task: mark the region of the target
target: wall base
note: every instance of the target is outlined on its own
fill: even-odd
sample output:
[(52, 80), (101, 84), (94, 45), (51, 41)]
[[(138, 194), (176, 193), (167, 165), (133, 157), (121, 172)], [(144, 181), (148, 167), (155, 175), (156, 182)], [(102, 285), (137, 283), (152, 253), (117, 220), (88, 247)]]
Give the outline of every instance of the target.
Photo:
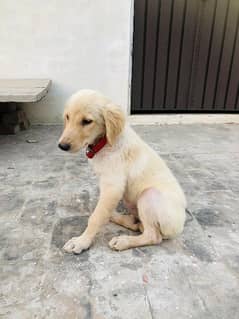
[(165, 124), (169, 125), (176, 124), (192, 124), (196, 123), (209, 124), (233, 124), (231, 123), (239, 124), (239, 114), (164, 114), (160, 115), (129, 115), (129, 123), (136, 125), (143, 125), (154, 124), (161, 125)]

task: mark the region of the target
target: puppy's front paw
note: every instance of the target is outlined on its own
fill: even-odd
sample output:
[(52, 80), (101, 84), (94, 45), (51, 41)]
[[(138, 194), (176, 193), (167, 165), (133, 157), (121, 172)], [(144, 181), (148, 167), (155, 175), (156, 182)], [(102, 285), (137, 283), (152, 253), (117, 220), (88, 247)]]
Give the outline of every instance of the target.
[(117, 237), (113, 237), (111, 241), (109, 243), (110, 248), (114, 249), (112, 250), (117, 250), (119, 251), (124, 250), (129, 248), (128, 236), (121, 236)]
[(79, 237), (74, 237), (71, 239), (64, 245), (63, 250), (68, 253), (80, 254), (83, 251), (89, 248), (91, 241), (81, 236)]

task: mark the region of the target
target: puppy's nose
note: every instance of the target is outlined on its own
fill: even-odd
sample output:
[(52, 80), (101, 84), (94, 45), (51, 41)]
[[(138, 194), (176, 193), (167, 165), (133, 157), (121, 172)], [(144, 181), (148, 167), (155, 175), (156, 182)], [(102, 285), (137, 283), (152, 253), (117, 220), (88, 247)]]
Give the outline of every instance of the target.
[(66, 143), (67, 144), (61, 143), (59, 143), (58, 146), (61, 150), (68, 151), (70, 149), (71, 145)]

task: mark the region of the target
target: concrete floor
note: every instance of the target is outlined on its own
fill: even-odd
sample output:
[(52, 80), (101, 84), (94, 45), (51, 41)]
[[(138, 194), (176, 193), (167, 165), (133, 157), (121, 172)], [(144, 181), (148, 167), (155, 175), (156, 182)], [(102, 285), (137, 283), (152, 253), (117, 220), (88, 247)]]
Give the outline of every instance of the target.
[[(0, 136), (0, 242), (1, 248), (0, 267), (0, 318), (26, 319), (30, 318), (103, 319), (121, 319), (221, 318), (231, 319), (239, 318), (239, 140), (239, 125), (227, 125), (143, 126), (135, 128), (139, 133), (166, 161), (180, 181), (187, 195), (189, 212), (183, 236), (171, 241), (165, 241), (159, 246), (136, 249), (120, 252), (111, 251), (107, 242), (115, 235), (130, 232), (118, 226), (110, 224), (103, 229), (91, 249), (79, 256), (64, 254), (61, 250), (63, 243), (71, 237), (80, 234), (86, 225), (87, 219), (96, 203), (98, 191), (97, 181), (92, 172), (83, 153), (75, 155), (65, 154), (57, 148), (57, 140), (61, 131), (60, 127), (34, 127), (30, 130), (14, 136)], [(28, 143), (29, 138), (37, 143)]]

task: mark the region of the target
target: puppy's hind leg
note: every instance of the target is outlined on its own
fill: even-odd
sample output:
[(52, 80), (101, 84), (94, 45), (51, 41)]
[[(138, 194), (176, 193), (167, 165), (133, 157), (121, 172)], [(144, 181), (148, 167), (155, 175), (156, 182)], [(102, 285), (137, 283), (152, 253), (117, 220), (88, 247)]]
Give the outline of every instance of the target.
[(141, 224), (135, 216), (131, 214), (127, 214), (125, 215), (115, 212), (114, 212), (111, 217), (110, 220), (112, 222), (119, 225), (124, 227), (133, 231), (141, 231), (142, 227), (141, 228)]
[(142, 230), (142, 234), (138, 236), (123, 236), (115, 237), (111, 240), (109, 244), (112, 249), (119, 250), (124, 250), (130, 248), (151, 245), (159, 244), (162, 240), (162, 236), (160, 232), (160, 228), (158, 218), (158, 211), (160, 204), (160, 199), (159, 192), (153, 189), (149, 189), (142, 193), (137, 203), (139, 218), (142, 223), (143, 228)]

